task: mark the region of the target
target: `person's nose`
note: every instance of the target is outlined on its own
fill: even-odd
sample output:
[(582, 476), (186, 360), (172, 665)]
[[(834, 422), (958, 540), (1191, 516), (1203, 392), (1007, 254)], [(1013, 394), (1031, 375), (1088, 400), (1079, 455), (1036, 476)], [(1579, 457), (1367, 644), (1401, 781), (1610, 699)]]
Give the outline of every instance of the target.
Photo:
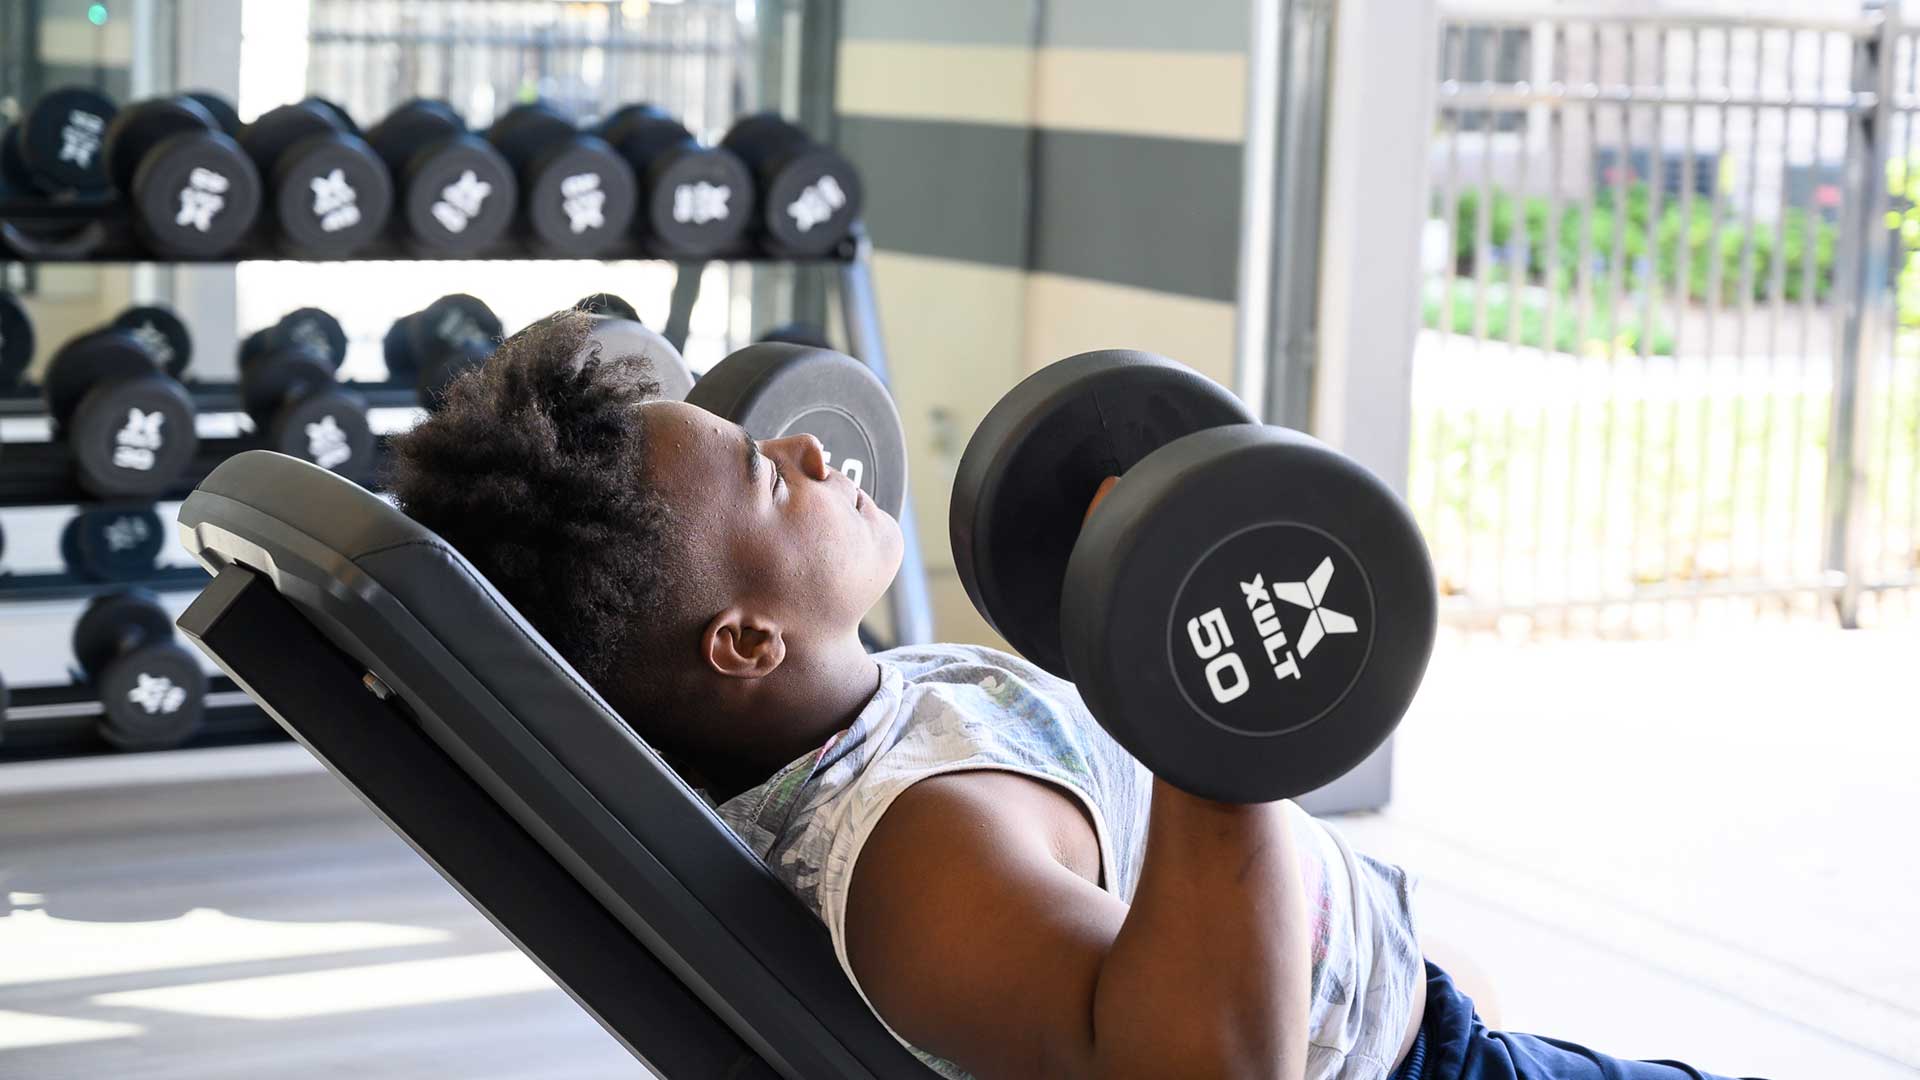
[(789, 443), (789, 450), (804, 476), (816, 481), (827, 480), (830, 470), (827, 453), (818, 438), (810, 434), (800, 434), (780, 441)]

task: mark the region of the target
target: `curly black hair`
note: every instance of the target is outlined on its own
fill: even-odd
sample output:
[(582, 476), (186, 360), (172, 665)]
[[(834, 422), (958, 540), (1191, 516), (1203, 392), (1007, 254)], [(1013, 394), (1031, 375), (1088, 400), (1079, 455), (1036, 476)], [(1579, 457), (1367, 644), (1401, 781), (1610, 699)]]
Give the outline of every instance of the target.
[(652, 484), (646, 462), (647, 430), (639, 404), (660, 391), (644, 358), (602, 356), (587, 314), (569, 311), (537, 322), (507, 339), (486, 363), (451, 382), (436, 413), (393, 441), (388, 487), (404, 511), (459, 550), (600, 693), (626, 715), (671, 697), (659, 659), (664, 638), (683, 628), (689, 616), (680, 531), (671, 508)]

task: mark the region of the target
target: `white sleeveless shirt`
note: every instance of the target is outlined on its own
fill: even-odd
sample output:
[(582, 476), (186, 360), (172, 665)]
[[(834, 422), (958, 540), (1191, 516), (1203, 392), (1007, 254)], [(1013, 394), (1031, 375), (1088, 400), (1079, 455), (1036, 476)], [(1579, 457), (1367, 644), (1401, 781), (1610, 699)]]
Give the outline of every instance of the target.
[[(1033, 776), (1063, 787), (1083, 804), (1094, 824), (1100, 850), (1101, 888), (1129, 902), (1142, 869), (1153, 777), (1093, 721), (1072, 685), (1012, 655), (976, 646), (912, 646), (879, 654), (881, 686), (850, 727), (764, 782), (716, 807), (720, 816), (826, 924), (841, 967), (871, 1007), (847, 959), (845, 925), (848, 888), (862, 846), (895, 798), (918, 780), (948, 772), (991, 769)], [(1421, 963), (1410, 905), (1412, 882), (1402, 870), (1355, 853), (1330, 829), (1289, 802), (1312, 923), (1313, 969), (1307, 1080), (1379, 1080), (1388, 1076), (1410, 1019)], [(966, 1072), (899, 1039), (940, 1075), (964, 1079)]]

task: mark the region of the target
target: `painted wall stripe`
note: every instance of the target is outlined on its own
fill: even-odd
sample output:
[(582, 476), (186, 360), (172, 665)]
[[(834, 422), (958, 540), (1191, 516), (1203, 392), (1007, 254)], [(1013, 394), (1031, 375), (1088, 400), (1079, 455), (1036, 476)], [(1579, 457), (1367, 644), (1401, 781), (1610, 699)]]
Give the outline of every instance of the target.
[(1078, 129), (1173, 138), (1237, 142), (1245, 135), (1246, 60), (1240, 53), (1085, 49), (1049, 47), (1036, 52), (1034, 123), (1045, 128)]
[(841, 114), (955, 121), (1024, 127), (1033, 121), (1035, 64), (1033, 50), (1012, 46), (961, 45), (846, 40), (839, 47), (837, 104)]
[(1039, 1), (1031, 0), (847, 0), (843, 17), (843, 38), (847, 40), (887, 40), (995, 45), (1029, 45), (1034, 38)]
[(1037, 273), (1027, 276), (1025, 351), (1028, 371), (1091, 349), (1126, 347), (1159, 353), (1189, 365), (1225, 385), (1230, 383), (1233, 368), (1234, 306), (1231, 301), (1202, 299), (1059, 274)]
[(866, 220), (876, 246), (891, 250), (1012, 267), (1024, 267), (1027, 256), (1028, 155), (1033, 132), (1024, 128), (845, 115), (839, 123), (839, 144), (868, 178)]
[(1164, 0), (1046, 0), (1041, 8), (1041, 43), (1050, 46), (1132, 49), (1244, 51), (1250, 30), (1251, 13), (1246, 3), (1169, 3)]
[(1036, 134), (1033, 256), (1032, 269), (1216, 300), (1234, 300), (1237, 268), (1241, 147), (1231, 144), (1133, 137), (1101, 133), (1042, 130)]

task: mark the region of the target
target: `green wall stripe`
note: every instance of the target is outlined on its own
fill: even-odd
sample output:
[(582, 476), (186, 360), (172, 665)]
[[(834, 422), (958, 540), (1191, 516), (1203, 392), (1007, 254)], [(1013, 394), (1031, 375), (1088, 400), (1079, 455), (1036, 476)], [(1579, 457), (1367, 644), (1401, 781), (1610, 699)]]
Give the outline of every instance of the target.
[(885, 249), (1019, 268), (1027, 259), (1028, 160), (1033, 132), (1027, 128), (953, 122), (842, 115), (838, 123), (839, 144), (860, 169), (866, 193), (865, 220), (876, 245)]
[(890, 40), (934, 44), (998, 45), (1031, 45), (1040, 0), (846, 0), (843, 16), (843, 38), (851, 40)]
[(1238, 261), (1242, 149), (1236, 144), (1045, 129), (1036, 132), (1033, 269), (1218, 300), (1235, 299)]

